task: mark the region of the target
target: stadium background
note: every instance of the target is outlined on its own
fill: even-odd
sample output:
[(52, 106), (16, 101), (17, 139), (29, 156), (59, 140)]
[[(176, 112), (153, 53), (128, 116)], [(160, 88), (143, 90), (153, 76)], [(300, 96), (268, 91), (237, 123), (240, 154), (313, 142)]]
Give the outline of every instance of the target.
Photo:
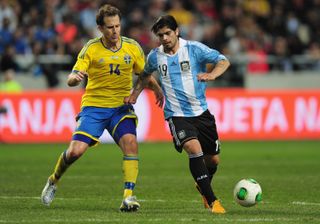
[[(291, 5), (281, 0), (268, 1), (264, 0), (253, 1), (249, 0), (238, 1), (234, 0), (215, 1), (203, 0), (168, 1), (164, 0), (136, 1), (98, 1), (52, 0), (48, 1), (8, 0), (0, 0), (0, 38), (2, 95), (0, 99), (0, 105), (6, 108), (8, 112), (0, 115), (0, 142), (68, 142), (75, 125), (74, 117), (78, 111), (80, 96), (83, 86), (76, 88), (67, 88), (65, 82), (67, 75), (71, 69), (82, 46), (90, 39), (99, 35), (95, 23), (95, 14), (98, 6), (106, 2), (111, 3), (119, 7), (123, 13), (123, 34), (138, 41), (146, 53), (158, 44), (150, 31), (151, 23), (162, 13), (172, 13), (181, 25), (181, 33), (183, 38), (198, 40), (226, 54), (233, 64), (224, 76), (209, 84), (208, 97), (209, 107), (216, 114), (222, 140), (287, 139), (320, 139), (320, 108), (319, 104), (320, 74), (320, 1), (291, 1)], [(168, 129), (162, 120), (163, 115), (154, 105), (152, 95), (146, 91), (135, 107), (140, 118), (138, 136), (140, 141), (170, 141)], [(10, 73), (23, 91), (20, 95), (9, 93), (16, 90), (5, 90), (6, 73)], [(105, 134), (101, 141), (112, 141), (109, 135)]]
[[(1, 60), (0, 83), (0, 105), (1, 109), (0, 120), (0, 223), (176, 223), (320, 223), (319, 205), (320, 133), (320, 28), (320, 0), (282, 0), (223, 0), (219, 1), (201, 0), (137, 0), (133, 1), (115, 0), (108, 1), (72, 0), (0, 0), (0, 56)], [(175, 152), (161, 110), (156, 107), (152, 93), (144, 91), (136, 107), (139, 118), (138, 130), (140, 166), (138, 181), (135, 192), (141, 204), (141, 210), (134, 214), (124, 214), (118, 212), (122, 192), (121, 167), (122, 155), (116, 144), (102, 144), (90, 151), (73, 166), (63, 178), (52, 206), (46, 209), (40, 202), (41, 190), (57, 158), (68, 145), (75, 122), (74, 118), (79, 109), (80, 97), (84, 87), (68, 88), (65, 83), (80, 48), (88, 39), (97, 36), (94, 19), (97, 7), (105, 1), (120, 7), (123, 13), (123, 34), (138, 40), (146, 53), (157, 44), (150, 32), (150, 24), (160, 15), (167, 12), (174, 14), (180, 23), (183, 37), (201, 41), (227, 55), (232, 65), (226, 74), (210, 84), (207, 95), (210, 109), (215, 113), (222, 141), (221, 162), (214, 180), (215, 191), (227, 209), (227, 215), (215, 216), (204, 210), (188, 169), (187, 156)], [(262, 185), (263, 201), (259, 205), (249, 209), (241, 207), (234, 202), (232, 192), (235, 184), (241, 178), (254, 178)], [(11, 86), (4, 80), (11, 77)], [(111, 141), (107, 135), (102, 141)]]

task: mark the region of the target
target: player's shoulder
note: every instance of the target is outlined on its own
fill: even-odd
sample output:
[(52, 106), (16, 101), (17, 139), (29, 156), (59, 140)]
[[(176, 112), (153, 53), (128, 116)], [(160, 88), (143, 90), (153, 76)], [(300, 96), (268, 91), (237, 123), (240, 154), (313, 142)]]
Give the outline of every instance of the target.
[(185, 43), (186, 46), (192, 48), (198, 48), (202, 49), (204, 48), (208, 48), (208, 46), (198, 41), (192, 40), (186, 40)]
[(140, 44), (135, 40), (134, 39), (123, 36), (121, 36), (121, 41), (122, 39), (123, 44), (128, 44), (129, 45), (136, 46), (140, 47)]
[(139, 43), (135, 40), (134, 39), (123, 36), (121, 36), (122, 44), (122, 48), (125, 49), (130, 50), (128, 51), (135, 52), (133, 53), (144, 57), (144, 52)]
[(91, 47), (97, 44), (101, 44), (101, 37), (96, 37), (98, 38), (95, 38), (88, 40), (84, 46), (84, 47), (89, 48), (87, 47)]
[(158, 46), (157, 48), (156, 48), (152, 49), (151, 49), (147, 56), (147, 59), (150, 60), (156, 60), (158, 52), (159, 53), (161, 53)]
[(215, 50), (204, 44), (198, 41), (191, 40), (187, 40), (189, 41), (186, 41), (186, 45), (188, 49), (189, 52), (193, 52), (193, 55), (201, 55), (201, 56), (213, 53), (217, 53), (216, 50)]
[(151, 49), (149, 53), (147, 54), (150, 55), (157, 55), (155, 54), (160, 53), (160, 50), (158, 46), (157, 48), (155, 48)]
[(101, 45), (101, 38), (99, 37), (91, 39), (83, 46), (83, 47), (79, 54), (79, 58), (84, 58), (86, 54), (93, 54), (94, 51), (95, 53), (95, 48), (99, 45), (97, 44)]

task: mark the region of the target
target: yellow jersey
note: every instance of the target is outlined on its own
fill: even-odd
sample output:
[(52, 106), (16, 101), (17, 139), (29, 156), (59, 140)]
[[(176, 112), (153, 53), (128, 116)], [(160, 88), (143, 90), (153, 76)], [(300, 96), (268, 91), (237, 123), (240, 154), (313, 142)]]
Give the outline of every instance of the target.
[(143, 51), (140, 46), (135, 40), (121, 36), (121, 47), (116, 51), (109, 50), (103, 45), (101, 37), (99, 38), (92, 39), (83, 47), (78, 56), (77, 61), (73, 67), (73, 71), (86, 71), (88, 74), (88, 80), (84, 95), (82, 97), (81, 107), (86, 106), (91, 106), (107, 108), (114, 108), (123, 105), (124, 97), (129, 96), (132, 85), (132, 77), (133, 73), (138, 73), (142, 72), (145, 64), (145, 56)]

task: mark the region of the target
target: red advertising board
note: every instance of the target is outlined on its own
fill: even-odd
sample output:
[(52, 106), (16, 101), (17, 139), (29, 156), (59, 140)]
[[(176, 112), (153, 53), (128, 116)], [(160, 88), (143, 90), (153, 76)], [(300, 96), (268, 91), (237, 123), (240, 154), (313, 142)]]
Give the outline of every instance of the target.
[(215, 114), (220, 134), (222, 138), (231, 140), (280, 139), (320, 139), (320, 91), (302, 90), (263, 91), (249, 90), (225, 90), (221, 91), (208, 91), (208, 99), (209, 109)]
[[(215, 115), (219, 133), (222, 140), (275, 140), (320, 139), (320, 90), (256, 90), (234, 89), (208, 89), (207, 94), (207, 99), (210, 111)], [(0, 94), (0, 105), (7, 108), (7, 114), (0, 114), (0, 142), (13, 143), (67, 142), (69, 141), (76, 124), (75, 117), (79, 111), (82, 92), (66, 91), (31, 91), (18, 94)], [(135, 106), (135, 110), (139, 117), (138, 134), (139, 141), (170, 141), (171, 137), (161, 109), (156, 106), (154, 97), (152, 92), (144, 91)], [(107, 133), (100, 140), (104, 142), (113, 141)]]

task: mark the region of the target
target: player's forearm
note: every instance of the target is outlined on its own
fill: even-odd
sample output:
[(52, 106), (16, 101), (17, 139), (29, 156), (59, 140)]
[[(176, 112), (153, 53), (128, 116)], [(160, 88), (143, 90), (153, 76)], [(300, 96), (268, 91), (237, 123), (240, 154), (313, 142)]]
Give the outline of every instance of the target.
[(133, 92), (138, 93), (140, 94), (144, 88), (148, 86), (150, 81), (152, 78), (151, 74), (141, 73), (143, 74), (140, 74), (137, 80), (137, 81), (134, 86), (133, 91)]
[(147, 88), (148, 88), (154, 91), (159, 91), (161, 88), (158, 83), (156, 79), (151, 75), (148, 81)]
[(214, 68), (210, 73), (211, 80), (213, 80), (222, 75), (227, 69), (230, 65), (230, 64), (229, 60), (220, 60), (215, 66)]

